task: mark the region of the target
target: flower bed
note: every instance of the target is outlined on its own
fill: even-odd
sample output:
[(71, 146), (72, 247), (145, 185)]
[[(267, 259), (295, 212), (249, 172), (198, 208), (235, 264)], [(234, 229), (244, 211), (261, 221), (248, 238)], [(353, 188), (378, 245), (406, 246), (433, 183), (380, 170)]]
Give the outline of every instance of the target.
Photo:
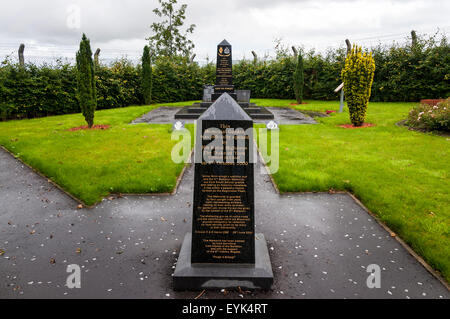
[(439, 131), (450, 132), (450, 97), (448, 99), (436, 104), (428, 103), (423, 103), (421, 104), (410, 112), (409, 117), (406, 124), (411, 127), (428, 131)]

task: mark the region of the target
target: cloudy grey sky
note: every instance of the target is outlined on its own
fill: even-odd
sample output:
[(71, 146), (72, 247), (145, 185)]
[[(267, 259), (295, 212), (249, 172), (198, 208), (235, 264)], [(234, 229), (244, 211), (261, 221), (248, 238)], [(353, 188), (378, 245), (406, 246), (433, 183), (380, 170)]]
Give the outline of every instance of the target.
[[(344, 39), (348, 38), (363, 45), (368, 46), (381, 42), (388, 43), (394, 40), (401, 41), (414, 29), (423, 34), (433, 34), (439, 29), (448, 35), (450, 31), (450, 0), (282, 0), (179, 0), (179, 3), (188, 3), (187, 24), (195, 23), (197, 27), (193, 37), (199, 62), (205, 60), (207, 55), (213, 59), (216, 45), (225, 37), (233, 46), (235, 59), (251, 56), (251, 50), (255, 50), (260, 56), (273, 53), (274, 39), (281, 38), (288, 45), (302, 45), (306, 48), (315, 48), (322, 51), (329, 47), (344, 46)], [(157, 0), (18, 0), (11, 1), (2, 1), (0, 16), (0, 58), (17, 50), (19, 43), (26, 43), (28, 56), (72, 57), (82, 33), (85, 32), (91, 40), (93, 50), (98, 47), (102, 48), (104, 57), (127, 55), (132, 58), (138, 56), (146, 42), (145, 38), (151, 34), (150, 25), (157, 19), (152, 11), (158, 4)], [(80, 18), (79, 23), (77, 17), (78, 8)]]

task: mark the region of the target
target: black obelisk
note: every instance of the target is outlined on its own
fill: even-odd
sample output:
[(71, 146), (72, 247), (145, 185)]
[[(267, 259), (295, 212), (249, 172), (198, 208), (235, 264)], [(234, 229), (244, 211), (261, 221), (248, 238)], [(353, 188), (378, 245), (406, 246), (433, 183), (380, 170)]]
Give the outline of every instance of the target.
[(186, 235), (178, 260), (173, 278), (175, 290), (196, 290), (241, 287), (252, 289), (270, 289), (273, 283), (273, 274), (266, 242), (263, 234), (255, 234), (254, 171), (255, 167), (253, 129), (253, 121), (229, 94), (225, 93), (198, 119), (196, 134), (193, 218), (192, 233)]
[(224, 40), (217, 46), (217, 55), (216, 78), (216, 84), (214, 88), (214, 93), (212, 97), (213, 102), (217, 100), (223, 93), (228, 93), (233, 99), (237, 100), (237, 97), (233, 83), (232, 62), (232, 48), (231, 44)]

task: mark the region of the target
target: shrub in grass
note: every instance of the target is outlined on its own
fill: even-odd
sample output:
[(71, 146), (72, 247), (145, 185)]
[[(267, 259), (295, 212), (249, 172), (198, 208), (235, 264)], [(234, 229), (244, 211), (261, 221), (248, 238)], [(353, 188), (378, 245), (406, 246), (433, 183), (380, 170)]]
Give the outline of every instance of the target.
[(304, 83), (304, 66), (302, 53), (300, 52), (298, 55), (298, 60), (294, 74), (294, 90), (296, 99), (298, 104), (302, 104), (303, 103)]
[(76, 55), (77, 71), (77, 98), (84, 117), (90, 129), (93, 125), (95, 112), (97, 106), (97, 102), (94, 65), (92, 57), (92, 53), (89, 40), (84, 33), (80, 44), (80, 48)]
[(373, 82), (375, 70), (375, 62), (373, 58), (372, 53), (362, 52), (361, 47), (354, 46), (351, 53), (347, 56), (344, 68), (342, 72), (342, 77), (345, 84), (344, 90), (346, 94), (350, 115), (351, 121), (354, 126), (362, 126), (364, 123), (371, 94), (371, 90)]
[(151, 63), (150, 50), (149, 46), (145, 46), (142, 58), (142, 90), (144, 99), (144, 103), (148, 105), (151, 104), (152, 94), (152, 68)]
[(449, 98), (443, 102), (436, 104), (438, 105), (421, 104), (410, 112), (407, 124), (412, 127), (429, 131), (441, 131), (450, 132), (450, 98)]

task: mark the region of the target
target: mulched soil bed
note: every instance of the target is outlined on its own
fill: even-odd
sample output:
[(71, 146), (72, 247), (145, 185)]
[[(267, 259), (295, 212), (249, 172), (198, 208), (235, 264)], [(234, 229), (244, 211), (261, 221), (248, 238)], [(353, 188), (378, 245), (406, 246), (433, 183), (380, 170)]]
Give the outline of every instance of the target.
[(106, 130), (110, 128), (110, 125), (95, 125), (91, 128), (90, 128), (87, 126), (82, 126), (74, 128), (69, 129), (69, 131), (73, 132), (83, 130)]
[(363, 125), (358, 127), (351, 124), (343, 125), (338, 126), (344, 128), (349, 129), (360, 129), (365, 128), (374, 127), (377, 125), (369, 123), (364, 123)]

